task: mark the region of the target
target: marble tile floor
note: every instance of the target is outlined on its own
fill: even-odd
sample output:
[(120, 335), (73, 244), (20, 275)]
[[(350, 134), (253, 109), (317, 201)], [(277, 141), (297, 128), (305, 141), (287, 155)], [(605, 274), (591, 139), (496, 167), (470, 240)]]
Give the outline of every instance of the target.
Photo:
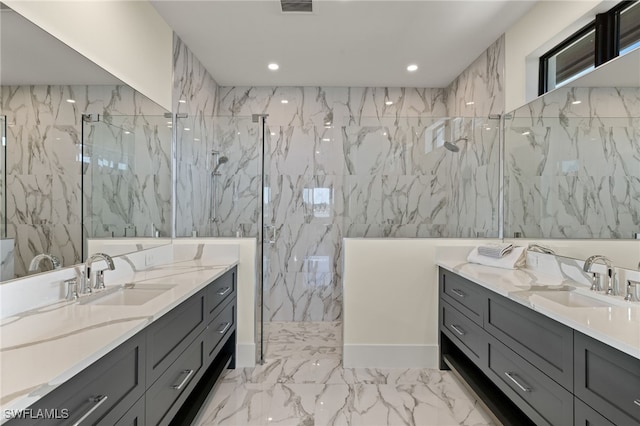
[(449, 372), (425, 369), (363, 369), (341, 368), (342, 327), (340, 322), (305, 323), (300, 322), (278, 323), (273, 322), (266, 329), (266, 351), (265, 364), (250, 368), (229, 370), (211, 395), (195, 424), (199, 426), (222, 425), (242, 426), (246, 425), (355, 426), (411, 425), (415, 426), (492, 425), (490, 418)]

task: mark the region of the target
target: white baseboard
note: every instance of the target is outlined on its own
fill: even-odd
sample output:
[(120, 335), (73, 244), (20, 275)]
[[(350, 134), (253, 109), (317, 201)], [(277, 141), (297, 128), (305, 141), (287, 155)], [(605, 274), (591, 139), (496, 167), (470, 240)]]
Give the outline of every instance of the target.
[(345, 344), (343, 347), (343, 366), (346, 368), (404, 368), (438, 368), (438, 345), (375, 345)]
[(236, 368), (255, 367), (256, 363), (256, 347), (255, 343), (236, 343)]

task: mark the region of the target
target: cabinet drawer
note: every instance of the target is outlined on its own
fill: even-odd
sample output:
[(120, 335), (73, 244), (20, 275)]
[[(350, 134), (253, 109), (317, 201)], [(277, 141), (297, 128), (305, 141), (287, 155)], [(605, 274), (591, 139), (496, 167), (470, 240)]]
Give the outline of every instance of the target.
[(230, 302), (209, 324), (204, 333), (205, 349), (205, 353), (208, 360), (214, 358), (216, 354), (216, 349), (221, 341), (235, 330), (236, 320), (236, 306), (235, 302)]
[(493, 374), (493, 382), (518, 405), (521, 410), (531, 418), (538, 425), (546, 424), (562, 426), (573, 424), (573, 395), (526, 361), (517, 354), (493, 338), (489, 338), (488, 363), (488, 371)]
[(440, 271), (440, 291), (445, 299), (481, 327), (483, 323), (483, 316), (487, 298), (487, 294), (480, 286), (441, 268)]
[(223, 301), (228, 300), (233, 297), (235, 297), (236, 285), (236, 274), (238, 269), (234, 268), (217, 279), (207, 287), (207, 313), (212, 314), (215, 309), (220, 306)]
[(205, 327), (205, 309), (204, 302), (205, 288), (149, 326), (147, 334), (147, 386), (151, 385), (176, 359)]
[(145, 404), (146, 418), (146, 425), (168, 424), (188, 395), (196, 385), (203, 371), (204, 361), (204, 341), (200, 339), (191, 344), (147, 391)]
[(569, 390), (573, 390), (573, 330), (526, 307), (497, 295), (489, 297), (488, 309), (485, 319), (485, 330), (509, 347), (547, 375)]
[(46, 396), (30, 407), (34, 415), (39, 410), (58, 410), (55, 414), (56, 419), (25, 419), (10, 421), (10, 425), (69, 425), (83, 418), (83, 424), (113, 425), (145, 392), (144, 364), (144, 339), (139, 336), (135, 336), (117, 348), (59, 387), (51, 394)]
[(622, 425), (631, 424), (640, 424), (640, 360), (626, 354), (580, 333), (575, 332), (575, 395), (614, 423)]
[(481, 361), (487, 357), (484, 355), (486, 343), (485, 332), (473, 322), (447, 303), (441, 301), (441, 313), (442, 329), (462, 351), (476, 363), (481, 365)]
[(574, 398), (574, 409), (575, 421), (574, 426), (615, 426), (614, 424), (587, 405), (577, 398)]

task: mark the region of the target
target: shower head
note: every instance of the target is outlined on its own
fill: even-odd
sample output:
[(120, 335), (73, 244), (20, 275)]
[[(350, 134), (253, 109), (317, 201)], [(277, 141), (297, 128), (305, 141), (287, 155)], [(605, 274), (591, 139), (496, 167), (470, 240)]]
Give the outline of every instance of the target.
[(220, 166), (228, 162), (228, 157), (224, 156), (220, 156), (218, 159), (214, 169), (212, 173), (214, 173), (215, 174)]
[(460, 148), (457, 144), (458, 142), (462, 141), (466, 142), (469, 139), (465, 137), (461, 137), (453, 142), (444, 141), (444, 147), (448, 150), (452, 152), (459, 152)]

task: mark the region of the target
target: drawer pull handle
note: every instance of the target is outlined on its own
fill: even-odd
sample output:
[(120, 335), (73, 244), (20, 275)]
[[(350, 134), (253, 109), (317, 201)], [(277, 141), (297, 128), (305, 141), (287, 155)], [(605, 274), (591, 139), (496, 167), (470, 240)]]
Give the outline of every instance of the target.
[(531, 390), (529, 387), (525, 386), (524, 386), (520, 383), (513, 377), (513, 373), (509, 372), (505, 372), (505, 375), (514, 383), (523, 391), (526, 392), (530, 392)]
[(224, 334), (228, 330), (231, 325), (231, 322), (228, 322), (223, 324), (216, 330), (219, 334)]
[(79, 425), (85, 420), (96, 410), (107, 400), (108, 396), (106, 395), (100, 395), (96, 397), (89, 398), (89, 401), (95, 403), (90, 410), (86, 412), (80, 419), (75, 422), (72, 426), (77, 426)]
[(464, 336), (466, 334), (459, 326), (455, 325), (451, 324), (453, 325), (450, 325), (450, 329), (451, 327), (455, 332), (461, 336)]
[(634, 404), (640, 406), (640, 399), (636, 399), (638, 400), (634, 400)]
[(231, 289), (231, 287), (227, 287), (223, 289), (217, 293), (219, 296), (223, 296), (228, 293)]
[(463, 298), (467, 295), (466, 294), (460, 290), (456, 289), (452, 289), (451, 292), (460, 297)]
[(186, 374), (185, 378), (184, 378), (180, 384), (172, 386), (172, 389), (177, 390), (181, 390), (183, 386), (187, 383), (191, 376), (194, 372), (194, 370), (184, 370), (180, 373), (182, 374)]

